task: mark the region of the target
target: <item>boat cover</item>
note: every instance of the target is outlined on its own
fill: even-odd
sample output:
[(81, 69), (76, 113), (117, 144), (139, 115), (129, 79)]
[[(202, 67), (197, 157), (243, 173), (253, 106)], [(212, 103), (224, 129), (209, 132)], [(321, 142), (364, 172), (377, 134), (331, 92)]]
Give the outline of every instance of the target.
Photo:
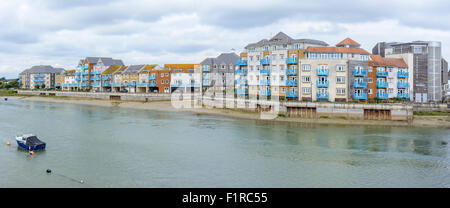
[(46, 143), (41, 141), (35, 136), (30, 136), (26, 138), (26, 145), (29, 146), (36, 146), (41, 145)]

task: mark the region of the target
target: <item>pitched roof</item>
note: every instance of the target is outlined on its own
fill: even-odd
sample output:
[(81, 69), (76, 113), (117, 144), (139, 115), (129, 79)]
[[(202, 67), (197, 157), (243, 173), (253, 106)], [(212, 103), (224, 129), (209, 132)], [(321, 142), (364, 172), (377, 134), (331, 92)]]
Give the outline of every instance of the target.
[(147, 65), (130, 65), (126, 70), (122, 71), (122, 74), (133, 74), (137, 73)]
[(111, 66), (109, 67), (105, 70), (102, 72), (102, 75), (112, 74), (122, 67), (123, 66)]
[(337, 44), (335, 45), (338, 46), (351, 45), (353, 46), (360, 47), (360, 44), (350, 38), (347, 38)]
[(240, 58), (237, 54), (233, 53), (222, 53), (216, 58), (208, 58), (201, 62), (202, 65), (206, 65), (221, 64), (221, 63), (228, 64), (233, 64)]
[(384, 58), (378, 55), (372, 55), (371, 58), (375, 66), (386, 66), (393, 67), (406, 68), (408, 67), (404, 60), (400, 58)]
[(352, 48), (334, 47), (308, 47), (306, 50), (306, 52), (331, 53), (343, 53), (360, 54), (369, 55), (370, 53), (363, 49), (359, 48)]
[(108, 58), (100, 58), (100, 59), (102, 62), (104, 66), (122, 66), (124, 65), (122, 61), (123, 60)]
[(113, 74), (120, 74), (129, 67), (127, 66), (120, 66), (117, 70), (112, 73)]
[(329, 45), (325, 42), (317, 40), (309, 39), (294, 39), (282, 32), (279, 32), (269, 40), (265, 39), (259, 41), (255, 43), (251, 43), (249, 44), (245, 47), (246, 49), (250, 47), (260, 47), (266, 45), (277, 45), (284, 44), (303, 43), (312, 44), (316, 45), (327, 46)]
[(62, 68), (53, 68), (52, 66), (48, 65), (41, 65), (37, 66), (34, 66), (29, 69), (24, 70), (21, 74), (30, 73), (58, 73), (58, 74), (63, 72), (65, 70)]
[(139, 72), (140, 73), (144, 72), (148, 72), (158, 66), (157, 64), (153, 64), (149, 65), (144, 65), (146, 66), (142, 68)]

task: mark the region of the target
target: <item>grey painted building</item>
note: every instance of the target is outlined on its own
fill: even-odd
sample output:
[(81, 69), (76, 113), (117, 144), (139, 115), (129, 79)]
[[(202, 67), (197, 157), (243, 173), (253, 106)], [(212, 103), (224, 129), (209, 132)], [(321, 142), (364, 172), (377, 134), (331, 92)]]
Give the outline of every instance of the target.
[(20, 87), (22, 88), (33, 89), (39, 86), (39, 87), (43, 86), (46, 88), (54, 88), (55, 86), (55, 76), (58, 74), (62, 74), (64, 70), (63, 68), (55, 68), (49, 65), (41, 65), (37, 66), (34, 66), (30, 68), (25, 70), (19, 74), (20, 80)]
[(214, 58), (208, 58), (200, 63), (202, 70), (202, 92), (223, 92), (228, 87), (229, 89), (234, 87), (235, 64), (239, 57), (236, 53), (221, 53), (218, 57)]
[(443, 90), (443, 80), (442, 65), (444, 64), (441, 53), (442, 51), (441, 46), (441, 42), (431, 41), (412, 41), (414, 42), (402, 43), (378, 43), (372, 50), (373, 54), (380, 55), (384, 57), (399, 58), (399, 57), (403, 58), (408, 65), (414, 65), (409, 67), (414, 71), (413, 85), (414, 90), (414, 102), (437, 102), (442, 101)]

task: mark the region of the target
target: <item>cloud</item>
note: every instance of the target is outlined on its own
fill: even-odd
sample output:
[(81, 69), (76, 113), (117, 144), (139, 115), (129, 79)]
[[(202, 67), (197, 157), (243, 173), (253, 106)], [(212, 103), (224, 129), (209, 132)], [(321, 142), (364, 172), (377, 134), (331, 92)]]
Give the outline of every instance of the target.
[(301, 2), (293, 0), (265, 1), (258, 0), (238, 1), (167, 0), (163, 1), (141, 0), (101, 0), (93, 1), (83, 0), (73, 1), (43, 0), (37, 1), (24, 0), (20, 1), (1, 1), (0, 6), (0, 26), (5, 29), (0, 33), (0, 76), (16, 77), (19, 72), (33, 65), (40, 64), (60, 65), (66, 68), (74, 68), (79, 59), (88, 56), (107, 56), (121, 59), (127, 64), (150, 63), (197, 63), (208, 57), (214, 57), (223, 52), (229, 52), (233, 48), (239, 52), (249, 43), (269, 38), (281, 30), (294, 38), (307, 38), (321, 40), (333, 45), (346, 37), (350, 37), (361, 43), (362, 47), (370, 51), (375, 43), (381, 41), (394, 41), (433, 40), (442, 41), (444, 57), (449, 57), (450, 51), (447, 46), (450, 41), (450, 22), (444, 20), (450, 19), (447, 1), (433, 0), (424, 2), (403, 0), (383, 1), (364, 0), (355, 2), (348, 0), (335, 1), (329, 0), (320, 0)]

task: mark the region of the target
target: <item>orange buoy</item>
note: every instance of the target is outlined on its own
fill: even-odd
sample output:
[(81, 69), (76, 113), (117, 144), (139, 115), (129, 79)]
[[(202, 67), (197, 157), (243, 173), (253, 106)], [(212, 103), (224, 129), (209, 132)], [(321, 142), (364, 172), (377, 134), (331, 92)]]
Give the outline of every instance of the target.
[(34, 152), (32, 151), (29, 152), (30, 155), (34, 155)]
[(9, 141), (5, 144), (9, 146), (12, 144), (9, 142)]

